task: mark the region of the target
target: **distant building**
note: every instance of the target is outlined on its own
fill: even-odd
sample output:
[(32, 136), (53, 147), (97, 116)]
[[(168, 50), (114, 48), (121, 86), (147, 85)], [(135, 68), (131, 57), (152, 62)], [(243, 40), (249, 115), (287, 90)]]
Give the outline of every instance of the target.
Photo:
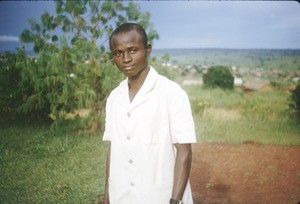
[(243, 82), (244, 81), (240, 78), (236, 77), (234, 77), (234, 86), (238, 86), (238, 87), (242, 86)]

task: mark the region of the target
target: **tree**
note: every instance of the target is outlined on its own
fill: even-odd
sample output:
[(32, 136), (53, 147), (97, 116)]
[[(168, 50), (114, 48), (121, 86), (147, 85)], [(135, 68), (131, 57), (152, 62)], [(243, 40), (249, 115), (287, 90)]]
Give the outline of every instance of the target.
[(233, 89), (234, 87), (234, 78), (230, 71), (228, 67), (220, 66), (212, 66), (214, 67), (209, 67), (207, 73), (203, 75), (203, 82), (205, 87), (215, 88), (218, 87), (224, 89)]
[(26, 103), (22, 106), (22, 110), (27, 111), (33, 108), (43, 108), (50, 104), (50, 112), (56, 126), (67, 119), (69, 114), (74, 112), (79, 109), (90, 109), (90, 116), (86, 121), (85, 125), (94, 130), (98, 129), (102, 119), (105, 101), (110, 91), (123, 78), (117, 69), (112, 66), (110, 53), (107, 50), (108, 39), (110, 34), (114, 28), (124, 22), (136, 22), (142, 25), (148, 31), (149, 41), (158, 38), (158, 35), (149, 21), (150, 17), (149, 13), (143, 13), (139, 11), (139, 6), (133, 2), (129, 2), (125, 4), (120, 1), (88, 1), (84, 0), (76, 1), (60, 0), (55, 2), (56, 6), (56, 14), (53, 15), (47, 12), (42, 15), (39, 23), (34, 19), (29, 20), (31, 30), (25, 29), (20, 36), (20, 40), (25, 43), (34, 43), (34, 50), (38, 55), (37, 59), (22, 70), (23, 77), (30, 83), (34, 84), (34, 93), (28, 99)]

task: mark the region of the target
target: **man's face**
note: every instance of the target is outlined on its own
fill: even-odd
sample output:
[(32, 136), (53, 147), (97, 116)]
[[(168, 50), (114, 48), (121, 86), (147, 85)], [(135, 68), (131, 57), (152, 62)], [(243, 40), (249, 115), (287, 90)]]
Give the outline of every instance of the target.
[(139, 33), (135, 30), (130, 30), (132, 31), (117, 34), (112, 36), (110, 46), (116, 66), (128, 77), (132, 77), (136, 76), (143, 70), (148, 66), (148, 62), (147, 58), (151, 51), (151, 44), (146, 47), (144, 45), (141, 37)]

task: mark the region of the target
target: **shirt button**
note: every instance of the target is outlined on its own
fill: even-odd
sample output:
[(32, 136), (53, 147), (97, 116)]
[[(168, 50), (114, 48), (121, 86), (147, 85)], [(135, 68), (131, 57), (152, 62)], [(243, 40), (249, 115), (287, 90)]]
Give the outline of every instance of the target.
[(133, 160), (131, 159), (129, 159), (129, 163), (132, 164), (133, 162)]
[(131, 117), (131, 113), (129, 111), (127, 114), (127, 117)]
[(131, 183), (130, 181), (130, 185), (133, 186), (136, 184), (132, 181)]
[(129, 136), (127, 136), (127, 140), (131, 140), (131, 137)]

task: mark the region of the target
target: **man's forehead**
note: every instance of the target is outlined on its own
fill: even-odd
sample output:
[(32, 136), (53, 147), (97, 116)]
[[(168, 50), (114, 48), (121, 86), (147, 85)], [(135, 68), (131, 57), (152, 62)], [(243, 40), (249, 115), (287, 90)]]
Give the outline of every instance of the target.
[(134, 36), (134, 38), (141, 38), (141, 36), (139, 32), (137, 30), (133, 29), (133, 30), (126, 31), (113, 34), (112, 39), (113, 40), (118, 40), (120, 38), (130, 38), (128, 37)]
[(125, 32), (114, 34), (111, 39), (111, 44), (113, 47), (117, 47), (121, 45), (121, 44), (124, 45), (129, 46), (138, 45), (142, 43), (143, 43), (141, 36), (137, 31), (133, 32), (129, 31), (130, 32)]

